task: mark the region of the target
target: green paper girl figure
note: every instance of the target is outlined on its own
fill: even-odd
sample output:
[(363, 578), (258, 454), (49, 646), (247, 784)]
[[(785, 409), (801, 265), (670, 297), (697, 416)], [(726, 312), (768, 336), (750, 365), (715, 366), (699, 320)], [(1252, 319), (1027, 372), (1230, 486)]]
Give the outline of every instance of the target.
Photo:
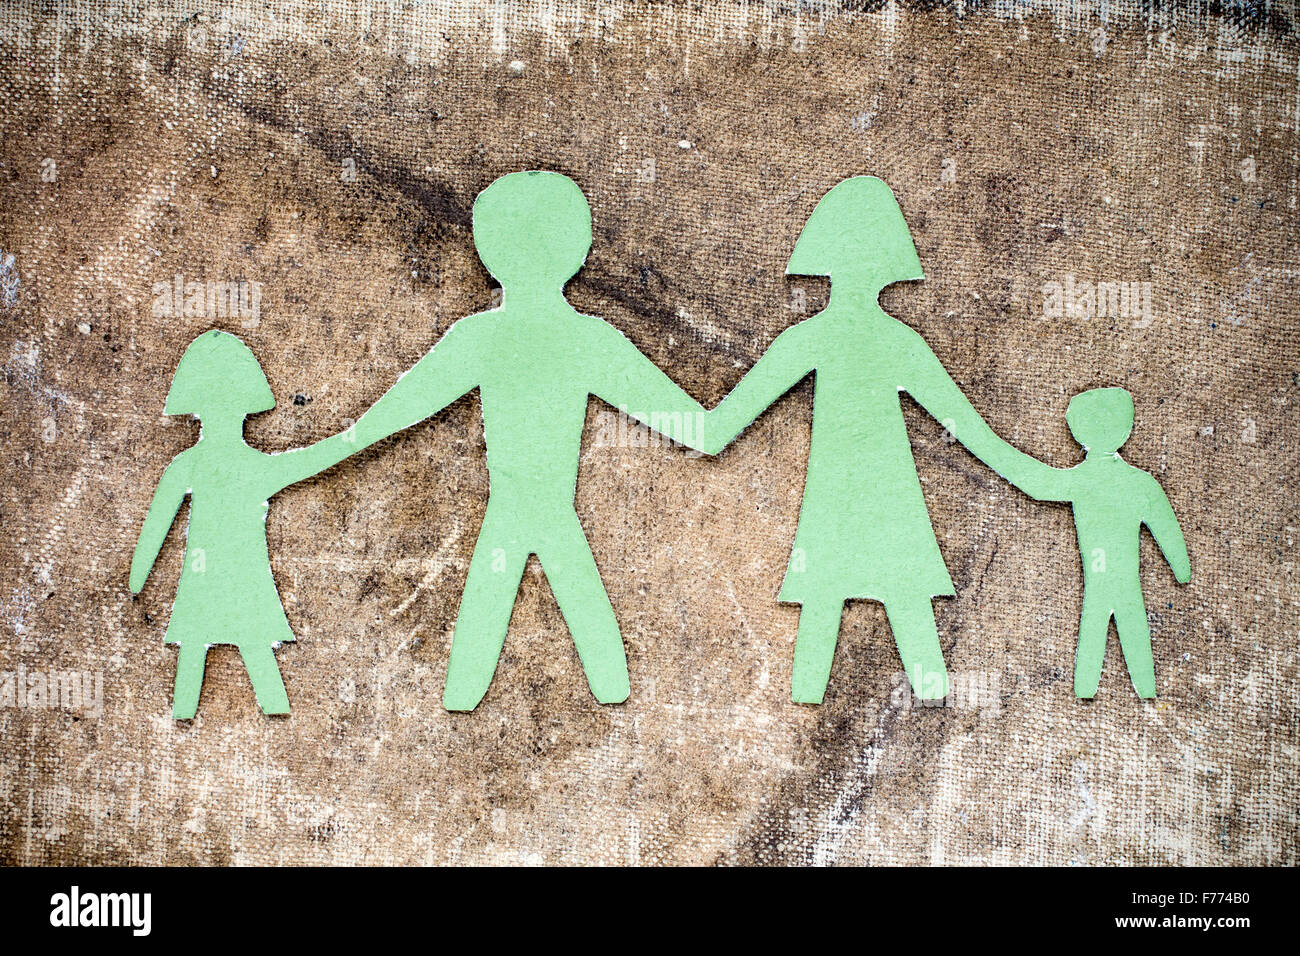
[(195, 716), (201, 689), (207, 648), (219, 642), (238, 646), (262, 710), (268, 714), (289, 713), (289, 703), (273, 650), (280, 643), (295, 641), (271, 573), (265, 524), (270, 496), (331, 466), (355, 450), (346, 432), (303, 449), (268, 455), (245, 444), (243, 433), (245, 416), (273, 408), (275, 403), (265, 376), (252, 352), (237, 337), (214, 329), (197, 337), (182, 356), (164, 406), (166, 415), (192, 414), (202, 420), (199, 442), (176, 457), (165, 470), (154, 495), (133, 556), (129, 580), (131, 592), (140, 593), (185, 496), (191, 497), (184, 564), (164, 641), (179, 645), (173, 713), (178, 720)]
[(1152, 648), (1139, 571), (1141, 526), (1148, 527), (1180, 584), (1190, 582), (1190, 561), (1181, 527), (1165, 493), (1154, 476), (1123, 461), (1118, 451), (1133, 430), (1134, 409), (1131, 395), (1124, 388), (1100, 388), (1075, 395), (1067, 409), (1067, 425), (1085, 451), (1084, 461), (1068, 469), (1057, 469), (1024, 457), (1000, 463), (1004, 474), (1035, 499), (1071, 502), (1085, 578), (1073, 687), (1078, 698), (1092, 698), (1097, 691), (1112, 616), (1133, 686), (1140, 698), (1155, 698), (1156, 690)]
[(827, 686), (846, 600), (873, 599), (884, 604), (898, 651), (915, 693), (924, 700), (947, 697), (948, 678), (936, 628), (931, 598), (955, 593), (930, 522), (901, 410), (901, 393), (906, 391), (979, 459), (1026, 457), (994, 435), (917, 332), (886, 314), (877, 303), (881, 290), (890, 283), (923, 279), (920, 262), (902, 213), (888, 185), (875, 177), (855, 177), (837, 184), (818, 204), (796, 243), (786, 273), (830, 276), (831, 288), (827, 309), (784, 331), (706, 422), (706, 452), (717, 453), (780, 396), (815, 370), (814, 410), (808, 467), (796, 537), (779, 600), (801, 604), (793, 667), (793, 700), (820, 704)]

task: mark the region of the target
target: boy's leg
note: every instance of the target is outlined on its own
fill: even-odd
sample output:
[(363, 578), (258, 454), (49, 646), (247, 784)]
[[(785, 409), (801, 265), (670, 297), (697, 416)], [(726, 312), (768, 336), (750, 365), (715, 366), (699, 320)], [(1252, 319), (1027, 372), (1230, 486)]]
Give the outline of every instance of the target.
[(490, 502), (473, 553), (454, 631), (442, 704), (448, 711), (471, 711), (481, 701), (491, 683), (508, 628), (518, 588), (530, 551), (511, 534), (508, 521), (499, 519)]
[(939, 700), (947, 697), (949, 690), (949, 680), (938, 638), (931, 595), (920, 595), (885, 602), (886, 611), (900, 657), (915, 694), (922, 700)]
[(268, 644), (241, 644), (239, 650), (261, 709), (266, 714), (272, 715), (289, 713), (290, 709), (287, 695), (272, 647)]
[(1077, 698), (1093, 698), (1097, 691), (1103, 664), (1112, 611), (1108, 596), (1090, 593), (1085, 586), (1076, 655), (1074, 691)]
[(545, 544), (538, 548), (538, 555), (552, 591), (568, 626), (584, 668), (590, 689), (601, 704), (621, 703), (629, 697), (629, 681), (625, 650), (615, 615), (577, 517), (574, 513), (557, 520)]
[(1135, 599), (1116, 603), (1115, 617), (1118, 636), (1132, 683), (1139, 697), (1145, 699), (1156, 698), (1156, 688), (1153, 659), (1148, 622), (1144, 603), (1139, 586)]
[(821, 704), (828, 684), (841, 623), (844, 601), (832, 599), (827, 601), (802, 603), (794, 652), (792, 679), (792, 700), (804, 704)]
[(177, 646), (179, 651), (174, 689), (173, 719), (189, 720), (195, 716), (200, 696), (203, 681), (207, 648), (205, 644), (182, 643)]

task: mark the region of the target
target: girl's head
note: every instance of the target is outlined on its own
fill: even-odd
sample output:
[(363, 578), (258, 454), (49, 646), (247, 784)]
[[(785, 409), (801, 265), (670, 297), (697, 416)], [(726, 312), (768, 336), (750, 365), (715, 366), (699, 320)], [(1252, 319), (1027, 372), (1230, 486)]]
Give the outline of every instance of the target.
[(919, 258), (903, 215), (889, 186), (878, 177), (860, 176), (841, 181), (825, 195), (814, 210), (797, 241), (786, 270), (787, 274), (828, 276), (832, 279), (854, 277), (873, 286), (876, 292), (890, 283), (924, 278)]
[(252, 352), (235, 335), (211, 329), (197, 337), (185, 351), (177, 368), (163, 411), (170, 415), (193, 415), (204, 420), (235, 419), (241, 422), (246, 415), (271, 409), (275, 404), (267, 379)]

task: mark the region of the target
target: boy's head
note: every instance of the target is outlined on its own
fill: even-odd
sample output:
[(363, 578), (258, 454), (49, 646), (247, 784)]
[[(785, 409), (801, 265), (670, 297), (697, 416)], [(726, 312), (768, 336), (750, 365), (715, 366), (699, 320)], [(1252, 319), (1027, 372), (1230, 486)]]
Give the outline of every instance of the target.
[(1088, 451), (1109, 454), (1118, 450), (1130, 435), (1134, 420), (1134, 409), (1131, 395), (1123, 388), (1111, 387), (1090, 390), (1074, 396), (1067, 409), (1067, 422), (1074, 437)]
[(498, 178), (477, 197), (473, 206), (473, 237), (478, 253), (486, 268), (504, 287), (561, 288), (583, 265), (591, 244), (591, 211), (581, 189), (568, 177), (552, 172), (518, 172)]

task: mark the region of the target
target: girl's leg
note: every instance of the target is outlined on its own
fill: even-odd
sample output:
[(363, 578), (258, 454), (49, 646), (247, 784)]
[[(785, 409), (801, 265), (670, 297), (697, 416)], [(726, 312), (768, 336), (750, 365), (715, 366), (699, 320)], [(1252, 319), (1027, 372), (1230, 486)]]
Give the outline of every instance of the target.
[(259, 704), (265, 714), (288, 714), (290, 709), (286, 692), (273, 650), (268, 644), (240, 645), (239, 649)]
[(795, 703), (816, 704), (822, 703), (829, 678), (838, 639), (844, 600), (833, 600), (802, 603), (794, 654), (792, 681), (792, 698)]
[(187, 720), (192, 719), (196, 713), (203, 681), (207, 648), (205, 644), (182, 643), (177, 646), (179, 651), (174, 689), (173, 719)]
[(1156, 687), (1149, 629), (1144, 602), (1139, 589), (1134, 600), (1117, 603), (1115, 614), (1117, 632), (1131, 680), (1139, 697), (1145, 699), (1156, 698)]
[(472, 711), (485, 695), (492, 680), (509, 625), (516, 596), (530, 550), (510, 534), (509, 519), (499, 519), (490, 503), (474, 549), (454, 629), (443, 699), (443, 707), (450, 711)]
[(1092, 699), (1097, 691), (1103, 664), (1112, 611), (1109, 601), (1095, 593), (1090, 595), (1085, 587), (1079, 630), (1074, 681), (1074, 691), (1077, 698)]
[(568, 626), (581, 660), (591, 692), (601, 704), (623, 703), (629, 696), (629, 680), (625, 650), (616, 618), (587, 541), (575, 513), (554, 530), (546, 544), (537, 551), (549, 584)]
[(948, 674), (938, 638), (931, 596), (923, 595), (884, 602), (896, 645), (906, 673), (917, 697), (924, 700), (937, 700), (946, 698), (949, 691)]

